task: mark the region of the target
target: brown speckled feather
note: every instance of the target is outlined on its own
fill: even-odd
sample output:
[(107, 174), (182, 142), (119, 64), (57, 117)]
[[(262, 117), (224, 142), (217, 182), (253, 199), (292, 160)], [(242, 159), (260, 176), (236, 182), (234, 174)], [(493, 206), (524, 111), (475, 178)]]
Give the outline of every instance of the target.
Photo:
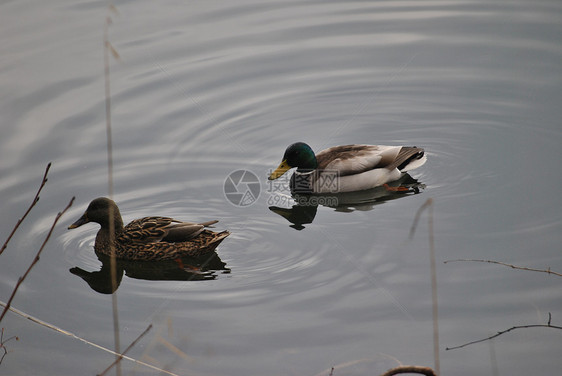
[(118, 240), (124, 244), (128, 244), (139, 243), (143, 244), (161, 241), (167, 234), (169, 230), (169, 226), (173, 223), (180, 223), (182, 222), (166, 217), (147, 217), (134, 220), (124, 227), (123, 231), (120, 235)]
[[(96, 252), (107, 255), (115, 252), (116, 257), (121, 259), (150, 261), (169, 260), (185, 257), (197, 257), (214, 251), (217, 246), (230, 234), (228, 231), (214, 232), (204, 228), (218, 222), (216, 220), (199, 223), (183, 222), (167, 217), (147, 217), (134, 220), (124, 227), (118, 207), (113, 201), (106, 198), (99, 198), (92, 201), (83, 216), (68, 228), (75, 228), (89, 222), (99, 223), (101, 227), (97, 234), (94, 248)], [(109, 213), (113, 213), (115, 228), (115, 235), (114, 240), (110, 240), (109, 221)]]
[[(120, 235), (115, 243), (115, 248), (116, 256), (121, 259), (151, 261), (173, 260), (184, 257), (198, 257), (214, 251), (215, 249), (230, 233), (227, 231), (216, 233), (209, 230), (203, 230), (199, 235), (188, 241), (171, 243), (163, 241), (159, 242), (150, 242), (144, 243), (140, 242), (136, 242), (125, 244), (119, 241)], [(109, 255), (111, 250), (107, 245), (103, 247), (98, 247), (98, 243), (96, 240), (95, 250), (100, 253)]]

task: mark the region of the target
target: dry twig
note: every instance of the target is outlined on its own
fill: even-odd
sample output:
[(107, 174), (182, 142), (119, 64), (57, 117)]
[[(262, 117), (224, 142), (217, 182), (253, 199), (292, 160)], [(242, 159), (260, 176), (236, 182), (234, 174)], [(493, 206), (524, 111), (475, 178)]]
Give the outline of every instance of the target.
[(551, 268), (545, 269), (538, 269), (518, 266), (497, 261), (490, 260), (476, 259), (457, 259), (453, 260), (449, 260), (443, 262), (445, 263), (454, 262), (466, 261), (473, 262), (479, 262), (496, 264), (510, 267), (514, 269), (541, 272), (549, 274), (557, 275), (562, 277), (562, 273), (555, 272), (551, 270), (549, 269)]
[(412, 366), (401, 366), (394, 368), (387, 371), (383, 374), (380, 376), (391, 376), (399, 374), (410, 373), (414, 373), (429, 376), (436, 376), (436, 373), (430, 367)]
[(72, 198), (63, 211), (57, 214), (53, 223), (38, 252), (26, 271), (23, 276), (19, 278), (5, 307), (0, 316), (0, 323), (8, 310), (15, 295), (19, 287), (28, 275), (33, 267), (40, 259), (40, 255), (49, 239), (57, 223), (60, 218), (72, 205), (74, 201), (75, 197)]
[(562, 327), (560, 326), (551, 325), (551, 313), (549, 313), (548, 323), (544, 324), (534, 324), (528, 325), (514, 326), (506, 330), (500, 331), (493, 335), (486, 338), (473, 341), (460, 345), (452, 347), (447, 347), (446, 350), (452, 350), (462, 348), (474, 344), (490, 340), (495, 338), (501, 335), (517, 329), (530, 328), (544, 327), (548, 328), (561, 329), (562, 331)]
[(50, 161), (46, 168), (42, 181), (38, 190), (31, 204), (27, 210), (21, 218), (17, 222), (15, 226), (3, 245), (0, 249), (0, 254), (2, 254), (6, 247), (8, 243), (11, 239), (20, 225), (38, 201), (39, 199), (39, 195), (42, 189), (45, 185), (47, 181), (47, 175), (51, 165)]
[(7, 354), (8, 352), (6, 346), (5, 348), (5, 343), (13, 339), (17, 340), (16, 341), (20, 339), (16, 336), (9, 337), (8, 339), (4, 340), (3, 335), (4, 337), (4, 328), (2, 328), (0, 332), (0, 349), (2, 349), (4, 353), (3, 354), (0, 358), (0, 365)]

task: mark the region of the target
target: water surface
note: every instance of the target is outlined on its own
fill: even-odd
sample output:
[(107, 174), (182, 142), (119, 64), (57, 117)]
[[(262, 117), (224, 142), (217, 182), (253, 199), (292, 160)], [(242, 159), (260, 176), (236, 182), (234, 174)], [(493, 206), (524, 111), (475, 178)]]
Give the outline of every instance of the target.
[[(412, 240), (408, 236), (415, 214), (428, 198), (433, 198), (442, 374), (533, 374), (539, 365), (545, 375), (559, 372), (561, 333), (553, 328), (518, 329), (487, 342), (448, 352), (445, 348), (482, 338), (516, 325), (545, 324), (551, 312), (553, 326), (562, 323), (561, 279), (556, 276), (470, 262), (442, 264), (451, 259), (483, 259), (542, 269), (562, 270), (559, 160), (562, 139), (561, 6), (557, 1), (280, 2), (117, 2), (108, 37), (121, 58), (111, 62), (111, 77), (115, 198), (126, 222), (145, 215), (165, 215), (187, 220), (221, 219), (217, 227), (233, 233), (217, 250), (225, 269), (206, 271), (208, 278), (156, 280), (141, 278), (134, 268), (124, 275), (117, 291), (121, 340), (125, 347), (151, 323), (155, 327), (129, 354), (181, 375), (327, 375), (336, 366), (335, 375), (379, 374), (399, 363), (433, 366), (431, 292), (427, 212), (423, 215)], [(1, 44), (0, 150), (1, 236), (5, 238), (32, 199), (48, 161), (53, 164), (39, 202), (0, 258), (0, 299), (4, 302), (39, 248), (57, 212), (75, 195), (77, 200), (55, 230), (38, 263), (20, 289), (12, 305), (18, 309), (103, 346), (113, 347), (111, 295), (98, 293), (69, 269), (97, 272), (103, 266), (92, 250), (97, 226), (66, 230), (95, 197), (108, 195), (103, 70), (103, 24), (108, 12), (105, 2), (18, 2), (0, 4)], [(339, 144), (358, 143), (417, 145), (426, 149), (429, 162), (411, 175), (426, 186), (417, 194), (342, 208), (317, 207), (312, 221), (296, 226), (268, 209), (273, 205), (289, 209), (294, 203), (286, 193), (271, 188), (265, 177), (280, 161), (287, 144), (304, 140), (316, 150)], [(111, 355), (9, 313), (0, 325), (20, 340), (6, 343), (9, 352), (0, 366), (5, 374), (96, 374), (112, 362)], [(257, 201), (244, 207), (232, 205), (223, 192), (225, 179), (235, 170), (249, 170), (262, 180)], [(123, 361), (124, 374), (157, 374), (152, 370)]]

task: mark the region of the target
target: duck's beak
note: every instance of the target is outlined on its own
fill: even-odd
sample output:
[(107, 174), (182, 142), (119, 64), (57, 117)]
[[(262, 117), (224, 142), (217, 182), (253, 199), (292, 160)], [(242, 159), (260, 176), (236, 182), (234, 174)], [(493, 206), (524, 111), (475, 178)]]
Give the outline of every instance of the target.
[(89, 222), (89, 220), (85, 212), (80, 218), (68, 227), (68, 229), (73, 229), (85, 224)]
[(277, 168), (272, 172), (268, 178), (268, 180), (274, 180), (280, 177), (284, 174), (292, 167), (288, 165), (287, 160), (283, 160)]

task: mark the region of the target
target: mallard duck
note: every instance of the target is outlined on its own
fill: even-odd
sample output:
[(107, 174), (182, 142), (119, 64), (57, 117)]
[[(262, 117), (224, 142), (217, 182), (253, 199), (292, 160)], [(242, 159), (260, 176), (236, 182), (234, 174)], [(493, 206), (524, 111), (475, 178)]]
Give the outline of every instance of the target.
[(360, 191), (381, 186), (395, 190), (397, 188), (391, 188), (386, 184), (397, 180), (407, 171), (417, 168), (426, 162), (426, 157), (423, 148), (400, 146), (366, 145), (352, 144), (354, 145), (335, 146), (321, 151), (315, 155), (310, 146), (302, 142), (298, 142), (289, 146), (285, 151), (281, 164), (269, 175), (269, 181), (280, 177), (293, 167), (298, 168), (291, 178), (290, 186), (293, 193), (331, 193)]
[(101, 197), (93, 200), (89, 205), (86, 211), (77, 221), (70, 225), (67, 229), (73, 229), (90, 222), (100, 223), (101, 227), (97, 234), (94, 248), (96, 252), (106, 255), (111, 255), (112, 250), (110, 236), (110, 218), (112, 217), (115, 230), (113, 246), (116, 257), (120, 259), (154, 261), (181, 259), (183, 257), (197, 257), (213, 251), (230, 233), (226, 231), (216, 232), (204, 229), (219, 221), (214, 220), (200, 223), (182, 222), (168, 217), (146, 217), (134, 220), (124, 227), (120, 212), (115, 202), (105, 197)]

